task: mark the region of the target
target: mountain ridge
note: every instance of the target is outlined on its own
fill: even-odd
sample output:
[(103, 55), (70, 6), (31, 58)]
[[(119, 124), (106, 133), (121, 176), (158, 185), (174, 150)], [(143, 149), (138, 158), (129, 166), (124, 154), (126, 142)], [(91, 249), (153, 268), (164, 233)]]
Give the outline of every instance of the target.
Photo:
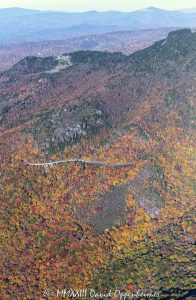
[[(8, 105), (6, 109), (2, 106), (2, 111), (7, 111), (1, 122), (1, 125), (8, 123), (11, 127), (18, 122), (26, 122), (25, 118), (29, 119), (40, 110), (53, 110), (53, 99), (55, 96), (56, 106), (59, 110), (63, 106), (67, 110), (66, 106), (71, 104), (78, 106), (77, 111), (81, 109), (81, 112), (86, 110), (90, 113), (96, 113), (95, 107), (97, 102), (101, 109), (103, 120), (96, 116), (102, 127), (112, 126), (122, 119), (128, 110), (132, 110), (135, 106), (134, 100), (139, 95), (142, 102), (148, 89), (157, 84), (158, 75), (163, 81), (168, 84), (169, 77), (178, 76), (179, 65), (184, 64), (184, 69), (188, 67), (188, 56), (190, 61), (194, 56), (196, 45), (196, 33), (192, 33), (190, 29), (184, 29), (175, 32), (169, 33), (167, 39), (157, 42), (148, 48), (134, 53), (130, 55), (125, 55), (121, 53), (114, 53), (94, 51), (81, 51), (66, 53), (59, 57), (48, 57), (44, 58), (36, 57), (26, 57), (8, 70), (1, 73), (1, 79), (6, 78), (2, 81), (1, 88), (2, 91), (0, 96), (5, 104), (6, 100), (4, 93), (7, 89), (19, 90)], [(123, 93), (122, 87), (118, 88), (118, 80), (129, 86), (132, 91), (134, 86), (138, 93), (131, 92), (126, 88)], [(74, 95), (64, 98), (66, 93), (72, 90)], [(141, 75), (143, 79), (143, 88), (140, 87), (140, 81), (138, 77)], [(130, 105), (128, 101), (129, 93), (133, 98)], [(12, 117), (14, 113), (15, 116), (10, 124), (8, 120)], [(55, 126), (62, 126), (60, 119)], [(21, 87), (19, 82), (24, 82), (25, 88)], [(98, 99), (95, 103), (91, 103), (93, 98)], [(31, 106), (31, 113), (28, 109), (28, 102)], [(54, 117), (52, 112), (49, 114), (51, 119)], [(60, 118), (64, 118), (67, 113), (65, 112)], [(26, 111), (26, 118), (21, 116)], [(36, 107), (36, 103), (40, 103), (40, 107)], [(97, 77), (96, 82), (94, 85), (93, 80)], [(32, 98), (32, 88), (35, 92)], [(131, 83), (126, 81), (130, 77)], [(110, 105), (111, 100), (113, 104), (112, 108)], [(21, 110), (22, 106), (22, 102), (25, 107)], [(151, 75), (151, 83), (148, 82)], [(47, 96), (48, 98), (47, 102), (44, 101)], [(103, 79), (106, 83), (103, 86)], [(21, 102), (16, 99), (21, 98)], [(85, 101), (89, 104), (86, 106)]]
[(99, 34), (91, 35), (87, 35), (79, 37), (71, 38), (65, 40), (61, 40), (41, 42), (34, 43), (32, 42), (9, 46), (0, 47), (0, 71), (7, 68), (26, 56), (31, 56), (35, 55), (43, 57), (54, 55), (52, 56), (56, 56), (61, 55), (65, 52), (71, 52), (79, 50), (93, 50), (115, 52), (122, 52), (126, 54), (132, 53), (140, 49), (145, 48), (150, 45), (157, 40), (159, 40), (166, 37), (169, 31), (176, 30), (173, 28), (162, 29), (152, 30), (124, 31)]

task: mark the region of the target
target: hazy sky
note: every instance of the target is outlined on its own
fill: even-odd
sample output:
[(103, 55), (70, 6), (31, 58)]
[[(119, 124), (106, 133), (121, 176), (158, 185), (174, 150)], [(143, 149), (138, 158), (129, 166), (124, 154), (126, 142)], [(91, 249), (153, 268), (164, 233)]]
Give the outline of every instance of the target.
[(98, 10), (102, 11), (109, 10), (114, 10), (129, 11), (143, 8), (151, 6), (155, 6), (160, 8), (169, 9), (190, 8), (196, 6), (196, 0), (186, 0), (188, 1), (182, 0), (0, 0), (0, 8), (9, 7), (22, 7), (38, 9), (47, 10), (56, 10), (75, 11)]

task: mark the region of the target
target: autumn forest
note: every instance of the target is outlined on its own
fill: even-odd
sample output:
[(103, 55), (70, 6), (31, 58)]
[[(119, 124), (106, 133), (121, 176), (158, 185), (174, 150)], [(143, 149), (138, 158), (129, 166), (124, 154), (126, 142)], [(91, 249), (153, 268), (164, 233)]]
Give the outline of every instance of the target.
[[(67, 289), (94, 289), (98, 293), (119, 290), (125, 293), (148, 292), (159, 294), (159, 299), (191, 299), (195, 295), (194, 272), (194, 240), (195, 176), (194, 172), (195, 142), (195, 115), (196, 33), (188, 28), (169, 32), (166, 38), (156, 42), (151, 46), (128, 55), (120, 52), (80, 51), (45, 57), (28, 56), (0, 73), (0, 199), (1, 203), (0, 218), (1, 229), (0, 238), (0, 274), (1, 299), (48, 299), (44, 292), (48, 288), (53, 291)], [(144, 295), (134, 299), (153, 299)], [(96, 299), (107, 299), (101, 296)], [(50, 299), (56, 299), (54, 294)]]

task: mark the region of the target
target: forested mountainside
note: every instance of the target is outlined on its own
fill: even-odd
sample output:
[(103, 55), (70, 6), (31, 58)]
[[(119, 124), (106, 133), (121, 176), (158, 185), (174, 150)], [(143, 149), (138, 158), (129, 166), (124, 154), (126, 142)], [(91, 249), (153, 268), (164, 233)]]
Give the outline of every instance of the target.
[[(113, 53), (93, 51), (80, 51), (72, 53), (66, 53), (58, 57), (26, 57), (8, 70), (0, 73), (0, 129), (1, 179), (0, 183), (1, 197), (1, 259), (3, 299), (40, 299), (45, 289), (49, 287), (53, 290), (69, 287), (74, 289), (85, 288), (92, 288), (100, 291), (117, 289), (131, 293), (139, 290), (159, 293), (161, 299), (187, 299), (195, 293), (194, 276), (194, 238), (193, 231), (195, 199), (194, 155), (195, 147), (195, 102), (196, 50), (196, 33), (188, 29), (184, 29), (169, 33), (167, 38), (157, 42), (150, 47), (127, 56), (119, 52)], [(62, 160), (66, 162), (50, 166), (49, 162)], [(42, 166), (32, 165), (36, 163), (47, 163)]]

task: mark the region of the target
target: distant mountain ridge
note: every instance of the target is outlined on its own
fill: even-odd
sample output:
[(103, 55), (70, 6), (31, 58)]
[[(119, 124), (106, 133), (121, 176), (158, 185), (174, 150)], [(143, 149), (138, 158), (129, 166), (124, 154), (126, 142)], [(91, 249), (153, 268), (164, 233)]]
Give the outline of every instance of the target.
[(0, 11), (0, 45), (4, 45), (14, 43), (45, 41), (49, 40), (64, 39), (76, 36), (81, 36), (87, 34), (95, 34), (114, 31), (147, 29), (167, 27), (196, 27), (196, 13), (187, 13), (176, 11), (172, 11), (164, 10), (153, 7), (150, 7), (145, 9), (129, 12), (110, 11), (106, 12), (89, 11), (80, 13), (54, 12), (46, 11), (38, 11), (18, 8), (2, 9)]

